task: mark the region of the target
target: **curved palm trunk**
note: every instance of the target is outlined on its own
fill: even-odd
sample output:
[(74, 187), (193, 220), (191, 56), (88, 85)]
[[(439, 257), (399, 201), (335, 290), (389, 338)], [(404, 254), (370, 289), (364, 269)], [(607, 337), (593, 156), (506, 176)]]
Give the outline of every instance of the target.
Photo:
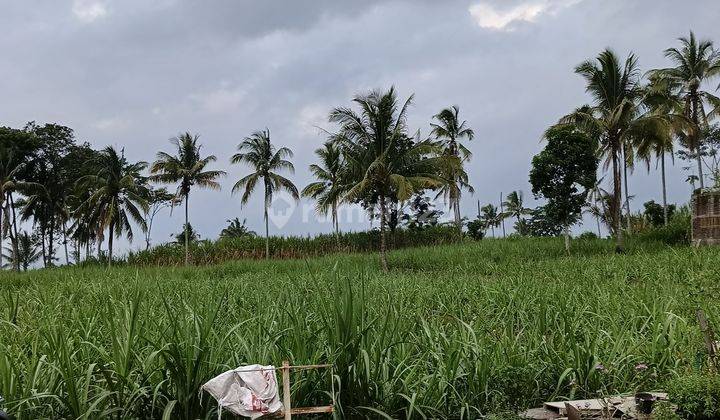
[(382, 268), (385, 273), (389, 272), (388, 267), (386, 255), (386, 227), (385, 229), (386, 221), (386, 206), (385, 199), (384, 195), (380, 195), (379, 199), (380, 205), (380, 255)]
[(667, 199), (666, 184), (665, 161), (665, 156), (664, 151), (661, 156), (661, 176), (662, 184), (663, 206), (663, 213), (664, 225), (668, 225), (668, 216)]
[(620, 166), (618, 161), (620, 153), (619, 147), (617, 147), (617, 141), (612, 141), (613, 147), (612, 155), (613, 177), (613, 189), (614, 221), (613, 221), (616, 238), (616, 246), (615, 251), (618, 253), (624, 253), (624, 241), (621, 223), (622, 213), (622, 202), (621, 173)]
[(113, 251), (113, 237), (114, 221), (111, 221), (110, 226), (109, 224), (108, 241), (108, 267), (112, 267)]
[(185, 194), (185, 223), (184, 228), (185, 226), (185, 266), (189, 265), (189, 219), (188, 210), (189, 192)]

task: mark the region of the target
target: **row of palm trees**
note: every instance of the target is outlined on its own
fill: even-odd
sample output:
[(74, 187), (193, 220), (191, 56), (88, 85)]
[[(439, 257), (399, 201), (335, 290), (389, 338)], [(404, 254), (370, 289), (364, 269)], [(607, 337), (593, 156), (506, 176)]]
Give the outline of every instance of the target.
[[(646, 74), (648, 83), (643, 83), (636, 56), (631, 53), (623, 62), (611, 49), (603, 50), (595, 60), (583, 62), (575, 68), (575, 72), (586, 80), (586, 90), (593, 100), (590, 104), (582, 106), (559, 120), (559, 125), (572, 125), (599, 141), (599, 156), (605, 159), (605, 168), (611, 170), (612, 188), (609, 205), (617, 251), (623, 251), (622, 209), (625, 208), (629, 231), (630, 213), (627, 171), (632, 168), (636, 158), (646, 162), (648, 167), (654, 158), (660, 163), (665, 217), (667, 223), (667, 200), (665, 170), (666, 155), (672, 155), (676, 141), (687, 149), (696, 162), (700, 188), (704, 188), (703, 161), (703, 133), (720, 111), (720, 99), (705, 89), (710, 81), (720, 73), (720, 54), (707, 39), (699, 41), (691, 31), (689, 38), (679, 38), (680, 48), (665, 49), (665, 55), (672, 63), (671, 67), (652, 70)], [(625, 203), (621, 195), (625, 191)]]
[[(386, 235), (390, 216), (401, 203), (430, 189), (450, 205), (458, 231), (462, 229), (460, 202), (463, 191), (473, 191), (464, 167), (472, 155), (464, 143), (476, 135), (460, 117), (459, 107), (448, 107), (432, 117), (429, 138), (407, 127), (407, 113), (414, 97), (400, 101), (394, 88), (354, 96), (351, 106), (333, 108), (327, 118), (333, 126), (324, 145), (316, 151), (319, 162), (309, 167), (316, 180), (300, 191), (283, 173), (294, 173), (291, 149), (273, 146), (268, 129), (253, 133), (242, 141), (229, 162), (249, 166), (252, 172), (238, 180), (232, 187), (244, 206), (259, 187), (263, 191), (266, 253), (269, 258), (268, 208), (277, 192), (286, 191), (296, 200), (302, 195), (316, 200), (318, 212), (331, 215), (336, 235), (339, 230), (337, 212), (342, 203), (358, 203), (379, 220), (381, 265), (387, 270)], [(31, 125), (31, 132), (60, 138), (54, 147), (43, 146), (34, 153), (34, 172), (45, 174), (45, 178), (23, 176), (25, 162), (16, 163), (5, 145), (0, 144), (0, 217), (3, 235), (11, 235), (11, 254), (20, 255), (20, 240), (15, 213), (18, 207), (21, 219), (39, 223), (46, 265), (52, 262), (54, 236), (60, 228), (67, 254), (67, 237), (85, 245), (87, 255), (91, 241), (98, 245), (98, 255), (107, 233), (108, 261), (112, 262), (113, 238), (123, 235), (133, 239), (133, 223), (146, 232), (146, 243), (149, 247), (152, 219), (162, 204), (185, 205), (184, 243), (186, 264), (190, 262), (189, 195), (195, 188), (221, 189), (218, 179), (227, 173), (209, 168), (217, 156), (203, 155), (197, 134), (184, 133), (171, 140), (173, 151), (158, 153), (153, 163), (129, 163), (122, 152), (110, 146), (99, 152), (67, 146), (67, 129), (55, 126), (43, 130)], [(582, 63), (574, 70), (585, 79), (592, 101), (561, 118), (558, 125), (571, 125), (598, 140), (599, 153), (612, 173), (612, 191), (608, 205), (618, 251), (623, 249), (622, 192), (629, 215), (627, 172), (637, 160), (659, 160), (663, 189), (663, 205), (667, 208), (665, 188), (665, 156), (673, 153), (675, 141), (686, 147), (696, 161), (700, 188), (704, 187), (703, 164), (703, 131), (718, 114), (720, 100), (705, 88), (709, 80), (720, 73), (719, 55), (710, 41), (698, 41), (692, 32), (689, 38), (680, 38), (681, 48), (669, 48), (665, 53), (674, 66), (647, 72), (647, 83), (643, 83), (634, 54), (622, 62), (612, 50), (604, 50), (595, 60)], [(57, 169), (66, 157), (59, 149), (75, 152), (75, 167), (92, 156), (92, 170), (74, 178)], [(506, 202), (517, 219), (523, 215), (522, 197), (517, 193)], [(174, 184), (174, 194), (151, 184)], [(497, 209), (487, 207), (488, 218), (497, 219)], [(57, 178), (63, 180), (53, 189), (46, 185)], [(19, 203), (14, 202), (15, 192), (23, 196)]]
[[(459, 109), (455, 107), (444, 109), (434, 117), (431, 138), (421, 139), (418, 133), (411, 135), (406, 124), (406, 115), (413, 96), (401, 103), (397, 100), (396, 91), (392, 88), (384, 92), (376, 91), (354, 97), (358, 112), (349, 107), (339, 107), (330, 111), (329, 120), (337, 125), (337, 131), (329, 132), (328, 141), (316, 151), (320, 163), (311, 165), (310, 169), (317, 181), (311, 183), (300, 192), (291, 180), (284, 176), (282, 172), (293, 173), (292, 151), (285, 147), (276, 148), (271, 141), (269, 129), (258, 131), (243, 139), (229, 163), (248, 165), (252, 171), (232, 185), (232, 193), (238, 193), (243, 206), (259, 188), (263, 193), (266, 246), (266, 257), (270, 255), (269, 244), (268, 209), (276, 192), (285, 191), (298, 201), (301, 195), (317, 200), (317, 211), (331, 214), (335, 233), (339, 232), (337, 209), (343, 203), (359, 203), (379, 218), (381, 235), (380, 246), (382, 266), (387, 269), (385, 232), (388, 224), (388, 206), (395, 206), (422, 191), (433, 188), (439, 196), (445, 196), (455, 211), (455, 223), (461, 228), (459, 205), (462, 189), (472, 190), (462, 164), (470, 159), (471, 153), (459, 140), (472, 138), (474, 134), (464, 121), (459, 121)], [(158, 207), (151, 211), (152, 205), (162, 201), (184, 206), (184, 242), (186, 263), (190, 262), (191, 225), (189, 219), (189, 197), (196, 188), (221, 189), (218, 179), (226, 175), (225, 171), (208, 168), (217, 158), (213, 155), (204, 155), (197, 135), (184, 133), (170, 140), (174, 150), (158, 152), (154, 163), (128, 162), (123, 152), (109, 146), (97, 153), (94, 164), (96, 171), (79, 178), (73, 187), (82, 198), (68, 213), (73, 222), (68, 230), (77, 241), (86, 244), (86, 255), (91, 241), (98, 243), (98, 255), (106, 237), (108, 264), (113, 262), (114, 238), (124, 235), (132, 241), (134, 224), (147, 233), (146, 242), (149, 247), (149, 230)], [(151, 184), (170, 184), (176, 187), (174, 195)]]

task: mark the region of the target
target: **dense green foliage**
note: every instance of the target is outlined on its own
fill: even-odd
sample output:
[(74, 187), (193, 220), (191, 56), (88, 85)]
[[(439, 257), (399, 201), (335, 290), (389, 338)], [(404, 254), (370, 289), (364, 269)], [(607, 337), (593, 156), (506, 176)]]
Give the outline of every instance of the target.
[[(378, 417), (381, 411), (392, 417), (478, 418), (481, 414), (527, 407), (548, 399), (589, 396), (661, 387), (673, 378), (693, 369), (704, 346), (693, 316), (698, 304), (717, 326), (720, 316), (717, 304), (718, 248), (668, 248), (650, 243), (640, 247), (630, 240), (627, 255), (613, 255), (610, 240), (578, 240), (572, 257), (565, 256), (560, 239), (524, 239), (486, 240), (442, 247), (394, 251), (388, 255), (393, 274), (384, 274), (369, 255), (336, 255), (305, 261), (240, 261), (211, 267), (113, 268), (61, 268), (28, 274), (2, 273), (0, 293), (4, 302), (0, 324), (0, 393), (5, 399), (1, 406), (21, 418), (99, 418), (114, 412), (120, 417), (160, 417), (165, 409), (172, 418), (213, 418), (216, 405), (198, 389), (203, 382), (223, 370), (247, 363), (278, 363), (285, 358), (295, 363), (334, 363), (339, 414)], [(294, 378), (293, 396), (298, 404), (327, 403), (330, 386), (326, 375), (307, 373)], [(183, 262), (181, 247), (176, 261)]]
[[(380, 239), (380, 232), (376, 230), (360, 232), (348, 232), (337, 235), (322, 234), (312, 237), (290, 236), (286, 237), (274, 236), (269, 237), (270, 257), (277, 259), (316, 257), (339, 252), (370, 252), (377, 249)], [(265, 238), (248, 235), (239, 238), (224, 237), (214, 241), (195, 241), (190, 244), (191, 261), (195, 264), (204, 265), (213, 264), (240, 259), (251, 259), (265, 257)], [(448, 244), (458, 241), (457, 230), (447, 226), (433, 226), (420, 229), (396, 229), (389, 237), (389, 243), (392, 248), (399, 248)], [(184, 262), (183, 249), (176, 244), (171, 243), (128, 255), (127, 263), (139, 265), (178, 265)]]
[(683, 418), (698, 420), (720, 418), (720, 375), (712, 375), (690, 374), (671, 381), (668, 387), (668, 397), (675, 404), (677, 404), (677, 413)]
[(560, 126), (549, 129), (545, 135), (547, 142), (544, 148), (540, 153), (533, 157), (530, 178), (533, 193), (548, 200), (544, 207), (545, 216), (556, 224), (566, 229), (573, 225), (580, 219), (588, 192), (596, 183), (596, 176), (598, 165), (598, 159), (595, 153), (598, 143), (585, 134), (569, 126)]

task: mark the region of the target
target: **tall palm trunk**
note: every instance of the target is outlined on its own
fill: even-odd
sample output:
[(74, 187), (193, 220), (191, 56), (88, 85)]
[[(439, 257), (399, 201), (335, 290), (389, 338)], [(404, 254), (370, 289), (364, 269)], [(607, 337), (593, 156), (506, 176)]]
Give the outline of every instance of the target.
[(668, 215), (667, 200), (666, 183), (665, 160), (665, 155), (664, 150), (660, 157), (661, 169), (662, 190), (663, 200), (663, 213), (664, 225), (668, 225)]
[(268, 212), (267, 195), (264, 202), (264, 212), (265, 234), (265, 248), (266, 260), (269, 260), (270, 256), (269, 249), (269, 231)]
[(601, 231), (600, 217), (596, 215), (596, 220), (598, 232), (598, 237), (600, 237), (602, 236)]
[(386, 209), (385, 196), (381, 194), (379, 198), (380, 206), (380, 255), (382, 268), (385, 273), (389, 272), (388, 267), (386, 255), (386, 227), (385, 229), (386, 221)]
[(189, 192), (185, 194), (185, 223), (184, 227), (185, 233), (185, 266), (189, 265), (189, 217), (188, 210)]
[(332, 204), (332, 218), (334, 233), (335, 233), (336, 243), (339, 249), (340, 243), (339, 228), (339, 224), (337, 210), (337, 200), (334, 200)]
[(457, 194), (456, 194), (453, 205), (454, 209), (454, 213), (455, 223), (459, 232), (462, 232), (462, 224), (460, 211), (459, 204), (459, 198)]
[(41, 221), (40, 226), (41, 244), (43, 260), (43, 264), (46, 269), (48, 267), (48, 263), (46, 245), (46, 232), (45, 225), (44, 221)]
[(500, 196), (500, 213), (498, 216), (500, 219), (502, 227), (503, 237), (504, 238), (506, 238), (506, 233), (504, 220), (506, 219), (503, 216), (504, 211), (503, 200), (503, 195), (501, 191)]
[(49, 229), (48, 236), (48, 249), (47, 253), (48, 253), (48, 266), (53, 266), (54, 264), (53, 260), (54, 256), (54, 239), (55, 221), (55, 217), (51, 216)]
[(693, 135), (694, 139), (693, 143), (695, 147), (697, 167), (698, 167), (698, 174), (700, 186), (700, 190), (704, 188), (704, 180), (701, 155), (700, 132), (700, 125), (698, 111), (698, 104), (699, 98), (698, 98), (696, 89), (692, 89), (690, 93), (691, 99), (690, 105), (692, 109), (691, 118), (694, 124), (697, 131)]
[(66, 221), (64, 218), (62, 223), (63, 231), (63, 242), (66, 261), (66, 265), (70, 265), (69, 258), (68, 248), (67, 241), (67, 234)]
[(618, 161), (621, 150), (616, 140), (611, 140), (612, 147), (613, 185), (613, 191), (614, 221), (613, 221), (616, 238), (616, 253), (624, 253), (624, 243), (621, 220), (622, 218), (622, 203), (621, 172), (620, 166)]
[(628, 179), (627, 170), (627, 163), (628, 159), (627, 152), (627, 146), (623, 144), (623, 176), (625, 195), (626, 221), (626, 223), (628, 234), (632, 234), (631, 229), (632, 229), (631, 222), (631, 213), (629, 197)]
[(19, 256), (19, 242), (18, 244), (19, 238), (18, 233), (16, 212), (13, 198), (12, 193), (8, 192), (8, 200), (10, 204), (10, 208), (12, 213), (12, 221), (14, 236), (13, 244), (12, 244), (14, 252), (16, 256), (14, 264), (16, 271), (20, 271), (20, 262), (17, 256)]
[(109, 226), (108, 239), (108, 267), (112, 267), (113, 251), (113, 238), (114, 236), (113, 231), (114, 225), (114, 221), (111, 221)]

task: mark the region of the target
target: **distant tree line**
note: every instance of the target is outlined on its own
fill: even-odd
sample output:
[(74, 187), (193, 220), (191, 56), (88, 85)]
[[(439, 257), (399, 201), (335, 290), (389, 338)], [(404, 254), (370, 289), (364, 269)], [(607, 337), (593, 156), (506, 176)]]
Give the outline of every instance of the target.
[[(649, 169), (654, 160), (661, 171), (663, 221), (666, 225), (671, 212), (666, 198), (666, 156), (676, 156), (693, 163), (694, 171), (687, 180), (703, 189), (708, 181), (720, 186), (720, 128), (712, 124), (720, 109), (711, 81), (720, 73), (720, 54), (709, 40), (698, 40), (692, 32), (689, 37), (680, 39), (680, 46), (664, 51), (672, 66), (640, 73), (636, 56), (631, 54), (623, 61), (609, 48), (574, 69), (584, 80), (592, 101), (564, 116), (544, 133), (545, 147), (533, 160), (530, 178), (534, 195), (547, 201), (536, 209), (525, 208), (522, 191), (513, 191), (496, 205), (478, 206), (478, 218), (467, 223), (469, 235), (478, 238), (501, 227), (504, 234), (506, 218), (513, 220), (515, 232), (521, 235), (566, 235), (585, 210), (607, 225), (622, 253), (624, 236), (632, 231), (628, 174), (641, 161)], [(210, 168), (218, 158), (204, 154), (198, 135), (186, 131), (171, 140), (172, 150), (158, 152), (153, 163), (128, 161), (123, 151), (110, 146), (99, 150), (76, 140), (73, 129), (55, 124), (40, 125), (32, 122), (20, 129), (0, 128), (0, 241), (10, 240), (0, 257), (0, 265), (19, 270), (41, 261), (45, 267), (92, 258), (114, 261), (114, 239), (123, 236), (132, 241), (137, 230), (142, 231), (146, 249), (151, 246), (151, 233), (155, 219), (165, 209), (183, 206), (184, 225), (176, 240), (184, 245), (186, 264), (191, 263), (190, 243), (199, 237), (190, 224), (189, 210), (191, 193), (199, 188), (219, 190), (224, 171)], [(288, 147), (276, 147), (267, 128), (242, 139), (229, 163), (249, 166), (250, 172), (235, 182), (232, 189), (244, 206), (255, 192), (262, 193), (266, 257), (270, 256), (268, 210), (274, 196), (282, 190), (298, 201), (301, 195), (315, 200), (317, 213), (330, 215), (336, 237), (339, 233), (338, 206), (349, 203), (361, 205), (378, 224), (380, 261), (387, 271), (387, 233), (402, 224), (414, 228), (435, 224), (441, 212), (435, 209), (426, 194), (445, 200), (460, 238), (465, 221), (459, 210), (463, 191), (474, 192), (464, 165), (473, 157), (465, 143), (476, 136), (455, 105), (441, 110), (430, 120), (428, 137), (408, 126), (407, 117), (414, 96), (401, 100), (392, 88), (355, 95), (350, 106), (340, 106), (329, 111), (326, 143), (316, 150), (318, 162), (309, 167), (316, 180), (300, 190), (286, 174), (294, 174), (293, 153)], [(236, 217), (222, 233), (222, 237), (253, 235)], [(611, 181), (610, 193), (604, 190), (596, 174), (601, 162)], [(23, 221), (33, 226), (31, 232), (21, 229)]]

